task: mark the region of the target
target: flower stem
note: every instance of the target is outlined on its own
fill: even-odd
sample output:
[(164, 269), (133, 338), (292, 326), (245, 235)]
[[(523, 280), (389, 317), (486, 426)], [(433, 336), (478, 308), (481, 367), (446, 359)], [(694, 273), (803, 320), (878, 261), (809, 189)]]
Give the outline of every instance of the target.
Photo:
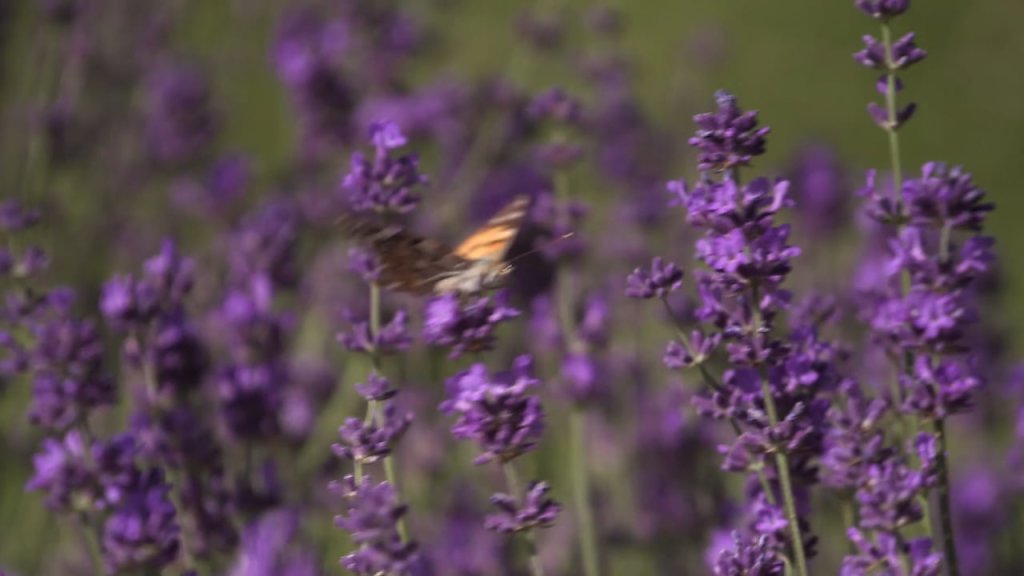
[(900, 149), (898, 133), (898, 114), (896, 98), (896, 78), (893, 51), (892, 32), (887, 22), (881, 25), (882, 31), (882, 40), (884, 45), (887, 69), (886, 76), (886, 92), (885, 96), (888, 120), (887, 128), (893, 183), (893, 191), (898, 208), (902, 206), (901, 190), (902, 186), (902, 179)]
[[(544, 571), (540, 561), (537, 544), (532, 530), (524, 530), (522, 534), (527, 544), (529, 557), (530, 571), (532, 576), (544, 576)], [(515, 470), (510, 462), (504, 462), (501, 467), (504, 475), (508, 492), (518, 500), (521, 498), (521, 492), (519, 480)]]
[[(790, 527), (792, 544), (798, 573), (801, 576), (808, 576), (807, 566), (801, 531), (799, 526), (789, 469), (788, 458), (784, 451), (778, 450), (775, 454), (776, 464), (781, 485), (787, 520)], [(771, 391), (769, 382), (767, 378), (761, 377), (762, 392), (770, 423), (773, 428), (778, 425), (778, 418), (775, 403)]]
[[(381, 293), (380, 286), (375, 282), (370, 284), (370, 339), (373, 344), (370, 353), (373, 373), (381, 373), (381, 358), (378, 339), (381, 328)], [(383, 458), (383, 464), (386, 480), (392, 487), (396, 495), (400, 494), (392, 455), (389, 454)], [(368, 424), (372, 423), (383, 410), (378, 410), (377, 402), (370, 399), (367, 403), (367, 409), (364, 422)], [(397, 519), (397, 529), (403, 543), (408, 541), (408, 532), (404, 516)], [(361, 481), (363, 476), (362, 463), (356, 458), (354, 465), (354, 476), (357, 481)]]
[(579, 547), (585, 576), (598, 576), (600, 572), (594, 527), (595, 523), (590, 505), (590, 491), (585, 442), (586, 434), (585, 412), (578, 408), (574, 408), (570, 416), (571, 467), (573, 486), (573, 492), (579, 532)]
[(95, 575), (105, 575), (107, 572), (104, 566), (98, 535), (89, 520), (88, 515), (84, 512), (79, 512), (78, 525), (82, 539), (88, 552)]
[(937, 464), (938, 468), (939, 482), (937, 488), (937, 494), (939, 502), (939, 512), (943, 538), (945, 560), (948, 576), (959, 576), (959, 570), (950, 502), (948, 465), (945, 426), (944, 418), (937, 418), (934, 422), (934, 430), (939, 446)]
[[(589, 484), (587, 453), (585, 443), (585, 412), (583, 407), (577, 403), (571, 407), (570, 422), (570, 473), (572, 478), (574, 506), (578, 524), (578, 546), (585, 576), (599, 576), (600, 568), (595, 524), (591, 507), (591, 489)], [(559, 272), (557, 288), (557, 311), (566, 354), (578, 353), (585, 349), (585, 344), (580, 339), (577, 332), (573, 312), (572, 270), (564, 265)], [(563, 170), (557, 170), (554, 175), (556, 196), (562, 204), (561, 209), (568, 211), (571, 194), (568, 174)], [(555, 134), (555, 141), (563, 140), (563, 135)]]

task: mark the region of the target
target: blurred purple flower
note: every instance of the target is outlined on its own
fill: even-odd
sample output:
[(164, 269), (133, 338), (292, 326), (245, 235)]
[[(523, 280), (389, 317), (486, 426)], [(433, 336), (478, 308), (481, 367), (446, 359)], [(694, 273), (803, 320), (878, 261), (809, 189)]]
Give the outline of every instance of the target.
[(412, 541), (404, 542), (397, 529), (397, 523), (406, 513), (406, 507), (398, 503), (395, 491), (387, 482), (376, 484), (368, 477), (357, 483), (351, 475), (341, 481), (332, 483), (332, 489), (341, 496), (345, 505), (345, 512), (335, 518), (336, 525), (350, 534), (358, 550), (341, 558), (341, 563), (344, 568), (359, 576), (375, 576), (379, 574), (406, 574), (418, 561), (419, 552), (418, 545)]
[(53, 510), (85, 512), (93, 510), (106, 510), (118, 504), (137, 480), (138, 472), (135, 463), (137, 448), (133, 439), (126, 435), (117, 436), (108, 440), (89, 444), (78, 430), (70, 430), (59, 440), (49, 438), (44, 440), (42, 451), (33, 458), (35, 472), (26, 485), (25, 490), (44, 492), (46, 505)]
[(170, 485), (166, 483), (160, 470), (154, 468), (140, 476), (136, 484), (127, 491), (119, 505), (106, 520), (103, 527), (102, 547), (107, 569), (113, 572), (128, 570), (138, 570), (159, 571), (172, 563), (176, 558), (180, 545), (179, 535), (180, 531), (175, 508), (169, 497)]
[(646, 299), (655, 298), (664, 298), (681, 287), (684, 274), (674, 263), (665, 261), (660, 257), (655, 257), (648, 270), (637, 268), (628, 276), (627, 281), (626, 295), (633, 298)]
[(855, 0), (856, 7), (866, 14), (878, 20), (885, 21), (893, 17), (901, 15), (909, 8), (910, 0)]
[(744, 537), (738, 532), (734, 532), (732, 545), (720, 552), (715, 562), (714, 569), (715, 576), (782, 576), (785, 567), (779, 550), (772, 544), (771, 539), (763, 535), (748, 539)]
[(539, 398), (529, 390), (541, 383), (533, 375), (531, 357), (523, 355), (514, 360), (514, 369), (491, 375), (483, 364), (478, 363), (448, 379), (446, 383), (448, 399), (439, 406), (442, 412), (458, 416), (451, 430), (455, 438), (475, 441), (483, 452), (473, 462), (481, 464), (494, 460), (506, 463), (533, 449), (539, 441), (544, 429), (544, 414)]
[(456, 294), (442, 295), (427, 302), (425, 309), (423, 334), (425, 342), (438, 346), (451, 347), (450, 357), (455, 358), (466, 352), (477, 352), (490, 349), (494, 346), (496, 330), (499, 324), (520, 315), (518, 310), (507, 305), (507, 292), (500, 292), (493, 296), (480, 296), (472, 299), (464, 304)]
[(561, 510), (561, 505), (547, 496), (550, 486), (545, 482), (534, 481), (527, 486), (525, 495), (521, 504), (516, 496), (500, 493), (494, 495), (489, 499), (493, 505), (499, 508), (499, 512), (487, 516), (484, 523), (488, 529), (504, 533), (514, 533), (552, 526)]
[(370, 140), (376, 150), (371, 160), (361, 152), (352, 153), (350, 170), (342, 179), (341, 188), (346, 194), (351, 207), (358, 211), (392, 212), (402, 214), (410, 212), (420, 203), (417, 189), (428, 181), (419, 171), (417, 158), (412, 155), (396, 155), (391, 152), (404, 146), (407, 141), (396, 124), (385, 121), (372, 124), (370, 128)]
[(208, 154), (219, 123), (210, 106), (210, 90), (206, 80), (198, 69), (178, 63), (166, 63), (153, 69), (146, 79), (146, 134), (150, 151), (156, 161), (164, 163), (173, 164), (189, 163), (202, 159)]

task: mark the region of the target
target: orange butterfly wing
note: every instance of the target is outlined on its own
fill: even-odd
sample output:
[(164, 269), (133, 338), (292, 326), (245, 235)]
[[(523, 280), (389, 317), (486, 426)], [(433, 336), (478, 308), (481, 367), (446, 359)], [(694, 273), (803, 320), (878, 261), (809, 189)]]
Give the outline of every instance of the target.
[(529, 203), (529, 196), (517, 196), (485, 224), (467, 238), (454, 249), (453, 253), (466, 260), (472, 261), (485, 260), (489, 262), (496, 263), (503, 261), (518, 233), (526, 214)]

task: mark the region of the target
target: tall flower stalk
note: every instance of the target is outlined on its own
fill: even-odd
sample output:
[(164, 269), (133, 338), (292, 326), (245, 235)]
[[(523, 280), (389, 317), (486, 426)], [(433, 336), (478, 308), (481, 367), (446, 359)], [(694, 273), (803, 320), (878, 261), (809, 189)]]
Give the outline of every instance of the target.
[[(737, 538), (720, 570), (744, 559), (764, 563), (765, 545), (775, 541), (777, 558), (784, 555), (800, 576), (809, 575), (806, 543), (812, 541), (797, 506), (798, 486), (810, 486), (816, 479), (808, 470), (811, 461), (820, 454), (826, 401), (821, 395), (836, 386), (838, 377), (831, 360), (831, 346), (818, 338), (815, 325), (802, 326), (791, 319), (789, 332), (779, 329), (779, 318), (789, 309), (790, 293), (781, 286), (800, 250), (788, 243), (789, 226), (774, 223), (777, 212), (791, 204), (787, 182), (758, 178), (744, 185), (739, 182), (739, 169), (763, 152), (768, 128), (758, 126), (756, 112), (744, 112), (730, 93), (717, 93), (718, 111), (694, 117), (699, 129), (690, 141), (699, 151), (700, 181), (692, 187), (680, 181), (668, 184), (675, 203), (686, 208), (688, 222), (705, 233), (696, 243), (696, 257), (707, 269), (695, 272), (700, 303), (695, 315), (699, 327), (689, 336), (680, 330), (678, 341), (670, 342), (663, 359), (670, 368), (699, 367), (711, 389), (694, 401), (700, 414), (731, 422), (737, 436), (731, 446), (723, 447), (724, 469), (758, 475), (763, 490), (753, 499), (754, 531), (768, 541)], [(628, 280), (627, 295), (640, 298), (662, 298), (682, 285), (683, 273), (674, 265), (657, 258), (649, 269), (636, 269)], [(711, 376), (708, 363), (723, 346), (729, 365), (720, 378)]]
[(913, 32), (894, 40), (890, 22), (908, 10), (909, 0), (857, 0), (856, 6), (881, 24), (881, 41), (866, 35), (864, 49), (854, 55), (858, 63), (884, 72), (878, 88), (886, 96), (884, 109), (873, 103), (868, 107), (877, 124), (888, 133), (893, 183), (890, 195), (877, 191), (872, 174), (865, 191), (870, 215), (882, 224), (892, 227), (894, 237), (890, 242), (890, 273), (900, 276), (898, 286), (876, 315), (873, 327), (892, 357), (899, 360), (899, 386), (895, 400), (911, 419), (915, 432), (929, 423), (936, 443), (935, 466), (937, 477), (935, 486), (946, 568), (951, 576), (960, 574), (950, 507), (946, 417), (970, 406), (972, 391), (980, 385), (980, 377), (972, 368), (963, 339), (964, 328), (975, 317), (968, 293), (993, 260), (992, 239), (979, 235), (986, 212), (992, 209), (967, 172), (938, 163), (926, 163), (919, 178), (903, 180), (898, 131), (913, 115), (915, 104), (898, 107), (897, 96), (903, 85), (898, 73), (927, 57), (925, 51), (916, 46)]
[[(406, 349), (412, 343), (406, 331), (406, 315), (404, 310), (398, 310), (386, 325), (382, 322), (381, 288), (379, 284), (380, 267), (373, 255), (360, 249), (354, 249), (350, 254), (350, 268), (369, 285), (368, 319), (356, 321), (350, 332), (339, 336), (348, 349), (366, 354), (370, 358), (371, 369), (365, 384), (356, 387), (368, 404), (363, 419), (349, 418), (339, 431), (342, 442), (334, 447), (338, 455), (353, 461), (355, 487), (349, 493), (358, 495), (367, 481), (363, 468), (365, 464), (381, 461), (390, 491), (398, 499), (398, 485), (393, 459), (393, 449), (413, 420), (410, 414), (400, 413), (393, 400), (397, 392), (382, 373), (382, 356)], [(381, 122), (372, 125), (370, 137), (375, 152), (371, 160), (359, 152), (353, 154), (350, 172), (343, 179), (342, 186), (351, 207), (360, 212), (392, 216), (413, 211), (418, 201), (414, 188), (426, 180), (418, 173), (416, 157), (409, 155), (399, 155), (392, 152), (406, 144), (406, 138), (395, 123)], [(396, 517), (396, 529), (401, 542), (408, 542), (404, 513)]]
[(474, 464), (497, 463), (505, 479), (506, 491), (494, 494), (490, 502), (499, 510), (485, 518), (485, 525), (488, 529), (507, 534), (520, 534), (527, 543), (531, 576), (545, 576), (536, 541), (536, 529), (553, 526), (562, 506), (548, 497), (549, 485), (541, 481), (532, 481), (524, 489), (512, 462), (537, 447), (545, 427), (545, 416), (539, 399), (531, 390), (541, 383), (533, 375), (532, 359), (528, 356), (520, 356), (515, 360), (512, 370), (491, 374), (483, 364), (477, 363), (447, 381), (448, 398), (441, 406), (441, 411), (457, 416), (451, 431), (456, 438), (470, 440), (477, 444), (481, 452)]

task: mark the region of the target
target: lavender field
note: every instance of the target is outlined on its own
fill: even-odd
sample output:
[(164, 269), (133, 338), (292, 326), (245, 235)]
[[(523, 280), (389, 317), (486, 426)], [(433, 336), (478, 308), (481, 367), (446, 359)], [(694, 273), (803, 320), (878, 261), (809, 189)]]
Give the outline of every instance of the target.
[(501, 576), (818, 576), (1024, 575), (1024, 317), (1020, 169), (1024, 147), (1023, 4), (990, 0), (756, 1), (752, 0), (472, 2), (468, 0), (0, 0), (0, 576)]

